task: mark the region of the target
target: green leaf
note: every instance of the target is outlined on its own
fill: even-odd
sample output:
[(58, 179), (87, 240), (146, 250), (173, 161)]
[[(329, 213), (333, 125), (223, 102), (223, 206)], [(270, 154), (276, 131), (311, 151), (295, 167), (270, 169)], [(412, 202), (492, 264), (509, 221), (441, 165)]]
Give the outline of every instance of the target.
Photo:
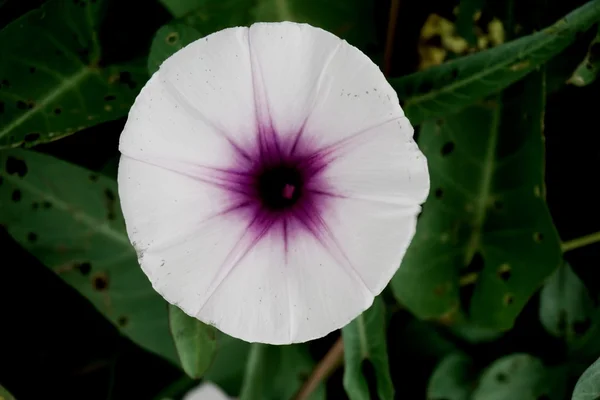
[(0, 385), (0, 400), (16, 400), (14, 396), (6, 389)]
[(209, 367), (214, 357), (217, 345), (216, 341), (215, 330), (212, 326), (207, 325), (195, 318), (189, 316), (180, 309), (173, 305), (169, 305), (169, 319), (171, 332), (182, 368), (191, 378), (200, 379)]
[(532, 400), (536, 399), (557, 400), (564, 400), (566, 393), (566, 382), (567, 376), (562, 369), (549, 369), (538, 359), (527, 354), (515, 354), (501, 358), (496, 361), (483, 372), (478, 385), (471, 400)]
[(176, 52), (192, 42), (204, 36), (194, 28), (181, 23), (174, 22), (160, 28), (157, 32), (153, 40), (148, 59), (148, 71), (150, 75), (154, 74), (159, 68), (164, 61)]
[(204, 375), (204, 379), (214, 382), (231, 396), (237, 396), (240, 392), (245, 371), (246, 362), (248, 358), (251, 345), (244, 341), (229, 336), (217, 330), (217, 348), (216, 355), (210, 367)]
[(577, 67), (567, 82), (577, 86), (586, 86), (594, 82), (600, 69), (600, 23), (598, 26), (598, 32), (596, 36), (590, 44), (585, 58)]
[(546, 278), (560, 265), (562, 257), (560, 242), (545, 202), (544, 175), (544, 148), (542, 131), (545, 93), (543, 72), (538, 72), (507, 90), (501, 98), (468, 108), (441, 121), (423, 123), (418, 143), (428, 159), (431, 182), (431, 191), (417, 225), (417, 232), (391, 284), (396, 298), (420, 318), (438, 318), (447, 324), (460, 321), (465, 313), (477, 327), (499, 330), (510, 329), (520, 311)]
[(600, 396), (600, 358), (589, 367), (581, 376), (576, 383), (572, 397), (572, 400), (597, 400)]
[(2, 53), (0, 60), (0, 148), (13, 147), (21, 145), (31, 146), (40, 143), (55, 140), (97, 124), (125, 116), (147, 75), (142, 64), (102, 66), (98, 32), (103, 13), (104, 1), (81, 1), (51, 0), (38, 9), (29, 12), (0, 31), (0, 46)]
[(459, 353), (453, 353), (442, 360), (436, 367), (428, 383), (427, 394), (427, 399), (465, 400), (469, 400), (475, 379), (472, 360), (466, 355)]
[[(165, 45), (164, 38), (177, 34), (181, 38), (184, 45), (190, 42), (197, 31), (202, 37), (227, 27), (242, 26), (248, 26), (255, 22), (274, 22), (285, 21), (304, 22), (327, 30), (345, 39), (350, 43), (362, 49), (376, 42), (375, 28), (373, 22), (373, 18), (365, 18), (365, 15), (372, 15), (374, 11), (372, 2), (368, 0), (336, 0), (324, 2), (320, 0), (224, 0), (220, 1), (202, 0), (195, 0), (190, 2), (183, 0), (161, 0), (165, 3), (169, 3), (169, 9), (173, 8), (178, 10), (175, 15), (181, 18), (161, 29), (153, 42), (151, 54), (156, 51), (163, 56), (156, 58), (164, 60), (169, 50), (176, 51), (178, 44)], [(156, 68), (156, 61), (151, 61), (151, 72)], [(186, 30), (182, 26), (192, 27), (195, 31)], [(188, 8), (186, 3), (194, 3), (193, 7)], [(186, 7), (178, 8), (185, 2)], [(184, 16), (180, 11), (187, 10)], [(157, 45), (159, 50), (154, 50)]]
[(548, 332), (557, 337), (564, 338), (570, 345), (584, 338), (590, 327), (597, 312), (594, 303), (585, 285), (573, 271), (569, 264), (565, 262), (554, 273), (542, 289), (540, 297), (540, 320)]
[(389, 370), (386, 336), (385, 317), (385, 307), (383, 301), (378, 296), (371, 307), (342, 329), (342, 334), (344, 346), (344, 354), (345, 366), (343, 382), (346, 392), (351, 400), (372, 399), (363, 371), (365, 364), (370, 363), (374, 371), (375, 375), (378, 399), (386, 400), (394, 398), (394, 389)]
[(189, 13), (207, 3), (207, 2), (212, 0), (158, 0), (175, 18), (181, 17)]
[[(296, 345), (276, 346), (257, 343), (252, 344), (246, 367), (246, 372), (239, 400), (268, 400), (291, 399), (311, 372), (314, 366), (314, 362), (308, 354), (308, 348), (304, 345)], [(318, 389), (308, 398), (312, 400), (325, 400), (324, 386), (320, 385)]]
[(427, 120), (451, 114), (491, 94), (498, 92), (524, 77), (558, 54), (575, 40), (577, 33), (585, 31), (600, 19), (600, 0), (593, 0), (572, 12), (553, 25), (541, 31), (504, 44), (488, 50), (454, 60), (404, 77), (391, 79), (390, 82), (404, 102), (404, 111), (413, 124), (419, 124)]
[(166, 302), (156, 293), (139, 267), (136, 254), (127, 237), (117, 195), (117, 185), (115, 181), (50, 156), (31, 151), (14, 149), (0, 152), (0, 222), (21, 245), (87, 299), (126, 336), (144, 348), (177, 363), (177, 357), (169, 331)]

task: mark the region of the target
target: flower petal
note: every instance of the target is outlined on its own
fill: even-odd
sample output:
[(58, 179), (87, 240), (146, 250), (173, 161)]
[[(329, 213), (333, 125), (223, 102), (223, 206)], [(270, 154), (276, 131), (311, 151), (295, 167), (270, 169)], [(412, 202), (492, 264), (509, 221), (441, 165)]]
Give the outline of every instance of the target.
[[(239, 151), (253, 140), (256, 129), (253, 85), (248, 46), (248, 28), (240, 27), (226, 29), (209, 35), (190, 44), (168, 58), (145, 86), (132, 108), (121, 144), (121, 151), (132, 156), (132, 152), (149, 151), (148, 146), (163, 154), (173, 148), (173, 153), (184, 159), (195, 154), (194, 160), (201, 163), (232, 159), (223, 156), (224, 146), (228, 141), (231, 148)], [(224, 141), (217, 142), (218, 137)]]
[(280, 23), (257, 23), (250, 26), (249, 39), (249, 48), (251, 56), (255, 95), (260, 122), (270, 126), (282, 137), (296, 135), (302, 128), (317, 99), (323, 73), (343, 42), (337, 37), (327, 31), (304, 24), (284, 22)]
[(233, 146), (215, 128), (200, 120), (178, 103), (178, 101), (160, 80), (159, 71), (153, 75), (141, 92), (131, 110), (123, 132), (121, 136), (119, 150), (128, 157), (173, 170), (191, 173), (192, 169), (203, 166), (207, 168), (227, 168), (231, 162), (240, 156)]
[(321, 337), (345, 325), (371, 304), (373, 297), (358, 275), (333, 256), (320, 240), (306, 231), (290, 228), (294, 236), (290, 238), (290, 246), (286, 252), (281, 226), (269, 231), (245, 256), (209, 300), (198, 315), (201, 320), (210, 321), (227, 334), (252, 342), (260, 342), (272, 344), (285, 344), (302, 342)]
[(331, 145), (321, 152), (328, 152), (328, 157), (332, 160), (323, 174), (324, 178), (335, 190), (335, 194), (348, 198), (371, 200), (382, 203), (394, 203), (412, 208), (416, 205), (420, 205), (426, 200), (430, 185), (427, 161), (413, 139), (413, 129), (408, 120), (402, 117)]

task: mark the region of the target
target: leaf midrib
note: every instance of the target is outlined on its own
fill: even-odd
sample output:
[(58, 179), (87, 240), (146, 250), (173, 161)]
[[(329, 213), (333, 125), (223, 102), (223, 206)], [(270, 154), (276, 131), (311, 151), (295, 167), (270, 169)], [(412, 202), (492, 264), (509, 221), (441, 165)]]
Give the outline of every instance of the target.
[(3, 129), (0, 132), (0, 138), (1, 138), (7, 135), (13, 130), (21, 125), (39, 112), (56, 99), (75, 87), (83, 80), (92, 74), (94, 70), (87, 66), (83, 66), (79, 71), (75, 73), (69, 78), (64, 80), (56, 87), (45, 94), (43, 98), (36, 103), (36, 106), (28, 110), (19, 117), (15, 119)]
[(37, 188), (33, 185), (26, 182), (24, 179), (15, 177), (7, 174), (3, 174), (4, 178), (12, 183), (16, 186), (21, 188), (31, 193), (41, 197), (47, 200), (57, 208), (68, 214), (72, 215), (74, 220), (82, 223), (93, 231), (103, 235), (126, 247), (131, 247), (127, 235), (122, 231), (113, 229), (108, 223), (94, 218), (81, 211), (74, 211), (72, 207), (66, 202), (55, 196)]

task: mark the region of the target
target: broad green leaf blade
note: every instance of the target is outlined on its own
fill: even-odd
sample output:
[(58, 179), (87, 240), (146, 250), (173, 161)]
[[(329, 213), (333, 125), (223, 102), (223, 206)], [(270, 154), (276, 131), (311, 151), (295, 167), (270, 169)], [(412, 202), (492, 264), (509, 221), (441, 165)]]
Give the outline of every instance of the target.
[(585, 58), (577, 67), (567, 82), (577, 86), (586, 86), (594, 82), (600, 69), (600, 23), (598, 26), (598, 32), (596, 36), (591, 42)]
[(170, 328), (182, 368), (191, 378), (200, 379), (209, 367), (214, 357), (217, 346), (215, 328), (205, 324), (195, 318), (189, 316), (180, 309), (173, 305), (169, 305), (169, 316)]
[(573, 391), (572, 400), (597, 400), (600, 396), (600, 358), (589, 367), (588, 367), (578, 380)]
[(125, 335), (144, 348), (177, 363), (177, 357), (168, 326), (167, 304), (155, 291), (139, 267), (136, 254), (126, 235), (115, 181), (93, 173), (87, 170), (52, 157), (31, 151), (14, 149), (0, 152), (0, 222), (21, 245), (87, 299)]
[(244, 376), (246, 361), (247, 361), (251, 345), (241, 340), (233, 338), (217, 330), (217, 349), (215, 358), (208, 370), (204, 375), (204, 379), (214, 382), (231, 396), (237, 396), (240, 392)]
[(189, 13), (207, 3), (207, 2), (212, 0), (158, 0), (175, 18), (181, 17)]
[[(295, 345), (275, 346), (257, 343), (252, 344), (246, 367), (246, 372), (239, 400), (268, 400), (291, 399), (311, 372), (314, 366), (314, 362), (308, 354), (308, 348), (304, 345)], [(318, 389), (308, 398), (312, 400), (325, 400), (324, 386), (320, 385)]]
[(443, 359), (436, 367), (429, 381), (427, 389), (427, 399), (468, 400), (473, 389), (473, 384), (476, 378), (472, 361), (468, 356), (460, 353), (454, 353)]
[(413, 124), (419, 124), (428, 120), (451, 114), (491, 94), (498, 92), (519, 80), (558, 54), (575, 40), (577, 33), (585, 31), (600, 19), (600, 0), (593, 0), (575, 10), (553, 25), (541, 31), (482, 52), (460, 58), (429, 69), (399, 78), (390, 79), (390, 83), (397, 91), (401, 100), (404, 100), (404, 111)]
[(371, 398), (368, 385), (363, 373), (363, 368), (366, 362), (370, 363), (375, 373), (377, 393), (378, 398), (383, 400), (394, 399), (394, 389), (389, 370), (386, 336), (385, 317), (385, 307), (383, 301), (377, 296), (372, 306), (358, 317), (342, 329), (342, 334), (344, 346), (344, 354), (345, 366), (343, 382), (348, 397), (352, 400), (367, 400)]
[(515, 354), (501, 358), (496, 361), (483, 372), (478, 385), (471, 400), (530, 400), (534, 399), (557, 400), (564, 400), (566, 393), (566, 381), (569, 377), (560, 369), (553, 370), (546, 367), (539, 359), (527, 354)]
[(102, 66), (98, 29), (101, 21), (104, 1), (82, 1), (50, 0), (41, 7), (26, 14), (0, 31), (0, 46), (2, 53), (0, 60), (0, 148), (13, 147), (24, 144), (28, 146), (57, 139), (97, 124), (125, 116), (147, 76), (143, 64), (124, 66)]
[(160, 28), (157, 32), (152, 43), (148, 60), (148, 71), (150, 75), (154, 74), (159, 68), (164, 61), (176, 52), (192, 42), (204, 36), (194, 28), (181, 23), (171, 23)]
[(16, 400), (16, 398), (6, 389), (0, 385), (0, 400)]
[(471, 322), (480, 327), (501, 330), (510, 329), (522, 308), (547, 277), (560, 265), (562, 256), (559, 240), (546, 204), (544, 193), (544, 149), (542, 129), (544, 106), (544, 73), (539, 71), (509, 89), (502, 97), (484, 104), (470, 107), (439, 122), (429, 121), (422, 126), (418, 143), (428, 159), (431, 179), (431, 192), (418, 222), (416, 234), (392, 283), (392, 288), (399, 301), (421, 318), (435, 318), (449, 324), (461, 319), (461, 315), (468, 314)]
[(583, 339), (591, 326), (594, 318), (597, 313), (594, 303), (585, 285), (573, 271), (569, 264), (565, 262), (553, 274), (542, 289), (540, 297), (540, 320), (548, 332), (554, 336), (563, 338), (571, 345), (576, 345), (576, 342)]

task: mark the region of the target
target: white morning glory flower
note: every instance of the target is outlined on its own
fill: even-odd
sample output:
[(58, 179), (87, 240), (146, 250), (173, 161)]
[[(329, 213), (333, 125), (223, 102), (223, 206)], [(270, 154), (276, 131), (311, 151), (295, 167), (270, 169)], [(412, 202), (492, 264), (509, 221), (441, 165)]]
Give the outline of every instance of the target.
[(251, 342), (286, 344), (319, 338), (345, 325), (370, 306), (395, 273), (414, 234), (417, 216), (430, 188), (427, 161), (413, 140), (413, 128), (402, 111), (396, 94), (377, 67), (365, 54), (332, 34), (306, 24), (286, 23), (262, 23), (223, 30), (193, 42), (167, 59), (144, 87), (130, 112), (120, 143), (119, 189), (128, 235), (137, 251), (141, 266), (157, 292), (188, 314), (214, 326), (229, 335)]

